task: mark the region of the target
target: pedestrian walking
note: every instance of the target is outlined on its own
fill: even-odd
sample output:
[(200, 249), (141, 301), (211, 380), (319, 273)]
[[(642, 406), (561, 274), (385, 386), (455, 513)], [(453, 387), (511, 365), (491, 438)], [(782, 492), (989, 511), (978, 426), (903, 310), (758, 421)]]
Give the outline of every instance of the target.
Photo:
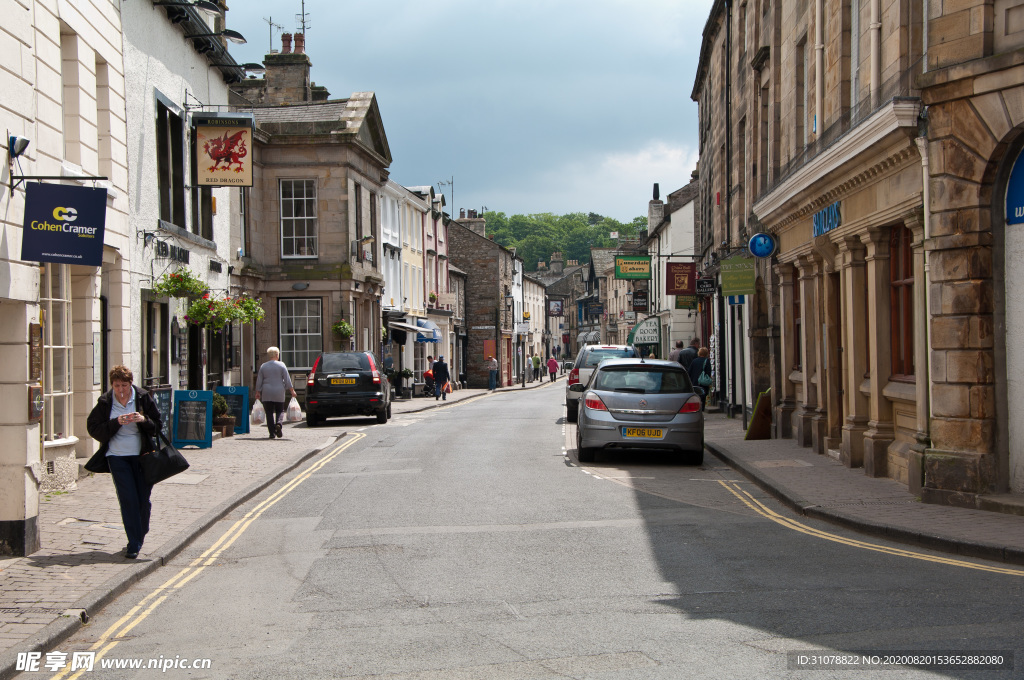
[(433, 369), (433, 365), (434, 363), (432, 355), (427, 355), (426, 360), (426, 369), (423, 374), (424, 382), (424, 395), (434, 395), (435, 381)]
[(432, 366), (433, 377), (434, 377), (435, 400), (439, 399), (446, 401), (447, 391), (449, 387), (450, 376), (448, 364), (444, 361), (444, 356), (440, 355), (437, 360)]
[(682, 350), (679, 355), (678, 360), (688, 371), (690, 366), (690, 365), (697, 356), (700, 348), (700, 340), (696, 337), (691, 340), (690, 346)]
[(712, 368), (709, 356), (709, 351), (707, 347), (702, 347), (698, 350), (697, 357), (693, 359), (688, 370), (690, 378), (695, 390), (701, 395), (702, 411), (706, 403), (706, 399), (712, 383)]
[(498, 364), (497, 359), (493, 356), (488, 356), (489, 380), (489, 390), (493, 391), (496, 389), (498, 373)]
[(549, 358), (547, 362), (547, 366), (549, 374), (549, 382), (553, 382), (556, 380), (558, 368), (558, 362), (553, 356), (549, 356)]
[(675, 347), (670, 353), (668, 357), (669, 361), (679, 362), (679, 356), (684, 348), (684, 344), (683, 340), (677, 340), (675, 343)]
[(535, 352), (532, 358), (533, 366), (533, 380), (540, 380), (541, 375), (541, 371), (542, 361), (540, 356), (538, 352)]
[(124, 365), (117, 365), (109, 372), (111, 389), (100, 396), (87, 419), (87, 429), (90, 435), (101, 443), (95, 457), (104, 463), (112, 477), (128, 542), (124, 552), (127, 559), (137, 558), (149, 529), (151, 513), (150, 497), (152, 486), (145, 481), (140, 461), (142, 456), (156, 449), (154, 439), (161, 428), (161, 416), (155, 401), (149, 393), (133, 385), (133, 372)]
[(260, 367), (257, 378), (254, 394), (255, 398), (260, 400), (267, 413), (267, 424), (270, 439), (283, 438), (282, 426), (279, 421), (285, 405), (286, 391), (289, 391), (292, 397), (297, 397), (287, 366), (280, 360), (280, 349), (274, 345), (266, 349), (267, 359)]

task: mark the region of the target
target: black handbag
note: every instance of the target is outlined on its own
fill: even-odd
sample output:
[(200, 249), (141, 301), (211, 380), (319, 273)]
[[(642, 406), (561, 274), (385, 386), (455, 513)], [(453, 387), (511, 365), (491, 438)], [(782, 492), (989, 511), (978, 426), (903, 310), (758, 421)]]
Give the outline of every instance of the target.
[(100, 450), (95, 453), (84, 465), (85, 470), (94, 473), (110, 473), (109, 465), (106, 458), (106, 450)]
[[(157, 433), (157, 449), (141, 456), (140, 463), (145, 481), (150, 485), (154, 485), (188, 469), (189, 464), (182, 454), (174, 447), (160, 429)], [(163, 445), (159, 445), (162, 439)]]

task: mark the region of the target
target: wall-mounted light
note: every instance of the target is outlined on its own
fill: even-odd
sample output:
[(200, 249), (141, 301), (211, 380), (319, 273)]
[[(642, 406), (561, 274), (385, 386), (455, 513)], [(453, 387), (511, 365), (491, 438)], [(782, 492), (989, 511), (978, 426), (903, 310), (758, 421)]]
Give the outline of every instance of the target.
[(184, 36), (188, 39), (197, 39), (204, 38), (223, 37), (228, 40), (237, 44), (246, 44), (246, 39), (238, 32), (230, 29), (226, 29), (218, 32)]
[(305, 290), (309, 287), (309, 283), (305, 282), (297, 282), (292, 285), (292, 289), (296, 291), (300, 291)]
[(15, 135), (9, 135), (8, 141), (9, 141), (8, 149), (10, 160), (14, 160), (24, 154), (30, 143), (29, 139)]
[(232, 64), (226, 63), (211, 63), (212, 66), (230, 68), (239, 68), (248, 72), (265, 72), (266, 68), (263, 64), (257, 63)]

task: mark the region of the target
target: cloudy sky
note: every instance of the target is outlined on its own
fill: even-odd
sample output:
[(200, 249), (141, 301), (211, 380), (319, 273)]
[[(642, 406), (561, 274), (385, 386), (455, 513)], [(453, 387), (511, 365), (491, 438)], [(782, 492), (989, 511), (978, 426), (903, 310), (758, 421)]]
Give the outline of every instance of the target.
[[(690, 99), (703, 27), (713, 0), (374, 0), (305, 0), (311, 24), (306, 37), (314, 82), (327, 87), (334, 99), (359, 91), (375, 91), (393, 158), (390, 177), (406, 187), (454, 181), (454, 187), (443, 185), (450, 213), (481, 207), (510, 214), (595, 212), (624, 221), (646, 214), (653, 183), (660, 183), (662, 197), (687, 183), (697, 160), (696, 106)], [(269, 19), (293, 33), (301, 7), (301, 0), (247, 0), (232, 3), (227, 25), (245, 34), (249, 44), (230, 47), (238, 62), (262, 61), (270, 45)], [(274, 29), (274, 49), (280, 49), (280, 30)]]

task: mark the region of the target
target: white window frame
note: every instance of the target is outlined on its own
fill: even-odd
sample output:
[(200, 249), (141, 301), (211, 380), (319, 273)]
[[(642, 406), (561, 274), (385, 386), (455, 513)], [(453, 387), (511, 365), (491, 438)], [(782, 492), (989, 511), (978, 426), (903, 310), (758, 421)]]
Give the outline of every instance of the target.
[[(279, 178), (279, 195), (280, 250), (282, 259), (318, 259), (318, 216), (317, 203), (318, 197), (317, 178)], [(285, 207), (286, 201), (292, 202), (303, 201), (306, 207), (312, 207), (312, 215), (294, 216), (285, 217)], [(286, 239), (293, 241), (292, 245), (295, 250), (299, 251), (298, 241), (303, 240), (308, 245), (311, 240), (314, 252), (304, 254), (298, 253), (286, 254), (285, 245)], [(284, 195), (284, 187), (286, 183), (291, 183), (293, 197), (286, 199)], [(301, 222), (306, 229), (301, 236), (296, 236), (295, 225)], [(294, 198), (296, 186), (303, 186), (303, 196), (299, 199)], [(291, 221), (292, 235), (285, 237), (285, 231), (286, 220)], [(307, 195), (305, 191), (307, 187), (312, 187), (312, 196)], [(312, 236), (308, 227), (312, 223)]]
[(44, 400), (44, 407), (42, 423), (44, 442), (64, 440), (73, 437), (73, 368), (72, 308), (70, 273), (70, 265), (48, 263), (43, 266), (40, 295), (40, 307), (42, 314), (44, 359), (42, 384)]
[[(317, 297), (312, 298), (278, 298), (278, 345), (281, 350), (281, 360), (291, 370), (310, 370), (317, 355), (323, 351), (323, 300)], [(287, 331), (289, 321), (305, 320), (297, 329)], [(302, 310), (298, 309), (298, 303), (304, 303)]]

